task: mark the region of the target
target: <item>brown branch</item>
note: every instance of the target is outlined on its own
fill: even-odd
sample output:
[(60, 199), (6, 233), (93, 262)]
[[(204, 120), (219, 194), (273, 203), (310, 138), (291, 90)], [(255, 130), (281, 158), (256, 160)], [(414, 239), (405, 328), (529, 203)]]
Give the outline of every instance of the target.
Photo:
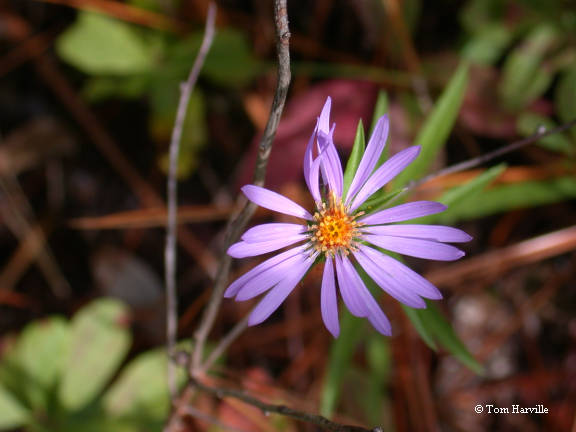
[[(186, 82), (182, 83), (180, 90), (180, 98), (177, 110), (175, 122), (172, 133), (169, 151), (169, 169), (167, 183), (167, 207), (166, 230), (165, 257), (166, 314), (167, 324), (166, 328), (167, 336), (167, 349), (170, 359), (174, 354), (177, 335), (177, 306), (176, 283), (176, 253), (177, 231), (177, 211), (178, 201), (177, 197), (178, 185), (177, 173), (178, 167), (178, 160), (184, 124), (191, 96), (201, 70), (214, 38), (215, 28), (216, 5), (211, 1), (207, 14), (204, 35), (201, 46)], [(174, 366), (173, 362), (168, 361), (168, 383), (172, 398), (176, 398), (177, 390)]]
[(211, 387), (204, 384), (192, 377), (190, 380), (190, 385), (204, 392), (208, 393), (221, 399), (227, 397), (233, 398), (258, 408), (265, 413), (275, 413), (304, 422), (310, 423), (332, 432), (382, 432), (381, 428), (368, 429), (359, 426), (345, 425), (334, 422), (322, 416), (308, 413), (296, 410), (283, 405), (277, 405), (264, 402), (241, 391), (233, 389)]
[[(278, 80), (268, 121), (259, 145), (259, 150), (252, 184), (260, 185), (264, 183), (267, 164), (278, 125), (284, 106), (291, 78), (290, 66), (289, 43), (290, 34), (289, 32), (286, 0), (274, 0), (275, 11), (276, 43), (278, 59)], [(227, 282), (231, 264), (231, 257), (224, 253), (217, 272), (212, 296), (202, 317), (200, 325), (194, 336), (194, 345), (190, 368), (191, 375), (199, 370), (203, 356), (205, 343), (212, 328), (220, 307), (224, 290)], [(246, 226), (257, 207), (251, 203), (246, 203), (236, 218), (228, 223), (224, 245), (225, 249), (237, 239)]]

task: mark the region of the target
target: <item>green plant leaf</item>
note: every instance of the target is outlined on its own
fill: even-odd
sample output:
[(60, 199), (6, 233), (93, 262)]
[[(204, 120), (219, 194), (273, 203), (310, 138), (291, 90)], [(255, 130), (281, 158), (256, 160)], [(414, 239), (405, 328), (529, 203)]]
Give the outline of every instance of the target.
[(64, 366), (64, 361), (69, 345), (69, 324), (61, 317), (52, 317), (45, 320), (28, 325), (24, 330), (19, 338), (16, 353), (18, 366), (26, 379), (18, 383), (25, 394), (29, 404), (35, 408), (47, 408), (51, 394), (55, 390), (56, 385)]
[(471, 62), (490, 65), (495, 63), (501, 56), (512, 40), (513, 33), (511, 29), (502, 23), (490, 23), (482, 27), (472, 35), (470, 40), (466, 43), (462, 50), (463, 56)]
[[(556, 86), (555, 99), (555, 104), (556, 110), (562, 122), (567, 123), (575, 119), (576, 119), (576, 67), (571, 67), (561, 74), (558, 85)], [(576, 128), (571, 128), (571, 134), (574, 140), (576, 140)]]
[(345, 169), (343, 181), (343, 196), (345, 196), (348, 190), (355, 175), (365, 150), (365, 140), (364, 129), (363, 124), (360, 118), (358, 125), (354, 143), (352, 150)]
[(25, 424), (29, 417), (29, 412), (22, 406), (18, 402), (12, 395), (10, 392), (0, 385), (0, 430), (4, 430), (16, 428)]
[[(409, 318), (414, 324), (416, 329), (420, 334), (422, 338), (432, 349), (436, 349), (436, 343), (429, 343), (433, 341), (446, 349), (467, 367), (476, 373), (481, 374), (483, 368), (472, 355), (437, 308), (432, 302), (427, 301), (427, 308), (423, 309), (419, 309), (403, 308)], [(421, 333), (422, 329), (425, 332)]]
[(460, 186), (458, 186), (449, 190), (436, 200), (446, 205), (448, 209), (441, 213), (417, 219), (418, 223), (440, 223), (449, 225), (465, 218), (465, 215), (471, 215), (470, 208), (475, 208), (479, 207), (483, 204), (480, 197), (480, 193), (497, 178), (502, 174), (506, 168), (506, 164), (499, 164), (483, 172), (473, 179)]
[(365, 401), (363, 405), (371, 424), (381, 424), (383, 420), (382, 415), (382, 407), (384, 404), (386, 383), (390, 374), (391, 358), (389, 340), (383, 337), (378, 333), (372, 333), (369, 338), (366, 347), (366, 355), (369, 371), (369, 380), (365, 395)]
[(476, 195), (476, 199), (468, 201), (466, 206), (461, 206), (458, 210), (458, 216), (460, 220), (469, 220), (514, 209), (533, 207), (562, 201), (576, 198), (576, 178), (572, 177), (560, 177), (551, 180), (533, 181), (501, 185), (486, 190)]
[(376, 103), (374, 108), (370, 130), (370, 135), (372, 134), (375, 127), (377, 123), (378, 119), (387, 113), (389, 109), (389, 102), (388, 97), (386, 92), (380, 90), (378, 94)]
[(552, 79), (552, 72), (549, 67), (543, 67), (542, 62), (546, 54), (556, 43), (558, 35), (555, 28), (547, 24), (541, 24), (532, 30), (521, 45), (514, 50), (507, 58), (503, 68), (503, 74), (499, 89), (500, 95), (506, 108), (513, 110), (520, 109), (536, 99), (547, 89)]
[(329, 358), (326, 376), (322, 390), (321, 401), (321, 415), (330, 418), (334, 413), (340, 394), (342, 384), (350, 367), (353, 355), (360, 341), (359, 336), (363, 327), (362, 320), (351, 315), (346, 308), (341, 308), (341, 317), (340, 321), (341, 329), (339, 337), (332, 342)]
[(56, 43), (56, 49), (61, 58), (82, 71), (90, 75), (105, 74), (122, 75), (145, 72), (151, 68), (153, 61), (153, 55), (144, 39), (140, 37), (134, 27), (121, 21), (107, 17), (97, 13), (83, 11), (79, 13), (77, 20), (58, 39)]
[[(167, 357), (165, 349), (158, 349), (141, 354), (129, 363), (104, 397), (104, 405), (107, 412), (114, 416), (121, 416), (148, 421), (152, 420), (161, 421), (169, 412), (170, 402), (167, 384)], [(182, 369), (178, 367), (178, 382), (183, 382), (185, 377)]]
[(467, 65), (463, 64), (456, 71), (435, 106), (431, 113), (426, 120), (414, 143), (421, 146), (421, 152), (417, 159), (402, 172), (398, 176), (393, 183), (395, 189), (399, 189), (407, 183), (422, 176), (427, 172), (434, 161), (438, 153), (446, 141), (455, 122), (460, 108), (467, 85), (468, 79), (468, 69)]
[(71, 324), (70, 348), (65, 363), (65, 369), (59, 393), (62, 404), (69, 410), (77, 410), (95, 399), (114, 374), (127, 353), (130, 343), (130, 334), (127, 328), (128, 322), (128, 312), (123, 304), (113, 299), (99, 299), (80, 310), (74, 317)]

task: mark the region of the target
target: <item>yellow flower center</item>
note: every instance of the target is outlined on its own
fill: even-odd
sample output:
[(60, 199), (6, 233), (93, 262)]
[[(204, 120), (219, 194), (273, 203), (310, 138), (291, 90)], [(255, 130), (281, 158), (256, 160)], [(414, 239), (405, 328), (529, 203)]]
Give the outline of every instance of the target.
[(354, 220), (363, 213), (349, 215), (347, 209), (340, 199), (333, 194), (330, 197), (328, 204), (322, 203), (318, 210), (314, 215), (314, 222), (310, 228), (312, 235), (311, 239), (314, 247), (318, 252), (323, 252), (332, 255), (339, 251), (347, 255), (350, 250), (355, 250), (355, 243), (354, 239), (358, 237), (359, 233), (358, 229), (362, 224)]

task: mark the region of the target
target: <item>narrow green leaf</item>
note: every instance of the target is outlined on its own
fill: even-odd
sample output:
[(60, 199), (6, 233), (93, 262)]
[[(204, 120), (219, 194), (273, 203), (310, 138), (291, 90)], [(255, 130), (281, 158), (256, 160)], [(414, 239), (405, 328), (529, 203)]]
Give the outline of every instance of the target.
[(418, 309), (411, 308), (402, 304), (402, 308), (412, 323), (424, 342), (432, 349), (436, 351), (437, 350), (437, 346), (434, 339), (434, 336), (431, 329), (427, 327), (420, 314), (417, 313)]
[[(472, 355), (437, 308), (432, 302), (427, 301), (427, 309), (412, 309), (408, 316), (413, 323), (417, 322), (416, 329), (420, 332), (421, 329), (425, 329), (426, 336), (420, 333), (424, 340), (429, 346), (434, 347), (428, 341), (432, 339), (446, 349), (466, 366), (476, 373), (481, 374), (483, 368)], [(408, 307), (403, 309), (407, 311)]]
[(363, 124), (360, 118), (358, 125), (353, 147), (345, 169), (343, 183), (343, 196), (345, 196), (355, 175), (365, 150), (365, 137)]
[(330, 352), (326, 376), (322, 391), (321, 400), (321, 415), (330, 418), (334, 413), (339, 396), (341, 392), (341, 385), (349, 369), (352, 358), (357, 346), (361, 341), (360, 335), (363, 324), (362, 320), (351, 315), (346, 308), (341, 308), (341, 317), (340, 321), (341, 329), (339, 337), (333, 341)]
[(505, 106), (511, 110), (520, 109), (536, 99), (546, 90), (550, 83), (553, 75), (551, 69), (542, 66), (542, 62), (545, 55), (556, 43), (558, 36), (557, 29), (547, 24), (541, 24), (533, 29), (520, 46), (515, 49), (508, 57), (503, 67), (503, 74), (499, 89), (500, 95)]
[(60, 389), (60, 400), (65, 407), (70, 410), (78, 409), (95, 399), (114, 374), (127, 353), (130, 343), (130, 334), (127, 328), (128, 312), (123, 304), (113, 299), (99, 299), (85, 307), (76, 314), (72, 321), (70, 346), (65, 363), (65, 370)]
[(462, 185), (449, 190), (436, 200), (446, 205), (448, 209), (441, 213), (417, 219), (419, 223), (434, 223), (451, 224), (464, 218), (463, 215), (470, 214), (470, 208), (478, 208), (484, 204), (480, 197), (480, 193), (506, 170), (506, 164), (500, 164), (483, 172), (473, 179)]
[[(572, 67), (562, 73), (558, 85), (556, 86), (555, 99), (555, 104), (556, 110), (562, 122), (567, 123), (572, 120), (576, 119), (576, 67)], [(576, 128), (571, 128), (571, 135), (576, 142)]]
[(382, 90), (380, 90), (378, 94), (376, 103), (374, 108), (370, 130), (370, 135), (371, 135), (376, 125), (379, 118), (386, 114), (389, 110), (389, 102), (388, 98), (387, 93)]
[(478, 31), (472, 34), (471, 38), (465, 45), (462, 50), (463, 56), (472, 62), (490, 65), (494, 64), (501, 56), (512, 40), (513, 32), (509, 27), (500, 22), (494, 22), (481, 27)]
[(139, 36), (134, 27), (121, 21), (104, 16), (100, 14), (89, 12), (80, 12), (76, 22), (59, 37), (56, 44), (57, 52), (64, 60), (88, 74), (112, 74), (119, 75), (130, 74), (149, 71), (153, 62), (153, 54), (144, 40)]
[(459, 220), (469, 220), (514, 209), (533, 207), (562, 201), (576, 198), (576, 178), (572, 177), (561, 177), (555, 179), (540, 181), (529, 181), (520, 183), (506, 184), (488, 189), (476, 195), (476, 199), (468, 201), (466, 206), (459, 206), (458, 213)]
[(467, 85), (468, 79), (468, 69), (467, 65), (463, 64), (457, 70), (452, 77), (448, 85), (440, 97), (433, 110), (425, 122), (421, 130), (416, 139), (415, 144), (421, 146), (421, 152), (417, 159), (402, 172), (393, 182), (394, 188), (399, 189), (407, 183), (422, 176), (427, 172), (434, 161), (438, 153), (446, 141), (455, 122), (460, 108)]
[(391, 358), (389, 344), (389, 340), (378, 333), (372, 333), (369, 338), (366, 348), (366, 356), (369, 369), (369, 378), (368, 387), (365, 396), (365, 403), (363, 404), (369, 420), (371, 424), (381, 424), (383, 420), (382, 417), (383, 412), (382, 407), (384, 403), (386, 383), (390, 372)]
[(29, 412), (22, 406), (18, 402), (12, 395), (10, 392), (0, 385), (0, 428), (1, 430), (17, 428), (25, 424), (29, 417)]

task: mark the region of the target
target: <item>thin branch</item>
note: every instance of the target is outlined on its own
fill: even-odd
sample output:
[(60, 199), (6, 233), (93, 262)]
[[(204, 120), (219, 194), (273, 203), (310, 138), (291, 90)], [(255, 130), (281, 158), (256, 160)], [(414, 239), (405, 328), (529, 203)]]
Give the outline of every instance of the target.
[(300, 411), (281, 405), (269, 404), (244, 393), (244, 392), (233, 389), (211, 387), (204, 384), (192, 377), (190, 380), (190, 385), (219, 398), (231, 397), (258, 408), (265, 413), (275, 413), (296, 419), (300, 421), (310, 423), (332, 432), (382, 432), (381, 428), (368, 429), (359, 426), (345, 425), (333, 422), (325, 417)]
[(218, 359), (228, 348), (232, 343), (248, 326), (248, 322), (249, 314), (240, 321), (222, 338), (220, 340), (215, 348), (211, 351), (209, 355), (200, 368), (200, 372), (205, 372), (211, 368), (211, 367)]
[[(259, 145), (259, 150), (252, 184), (260, 185), (264, 183), (267, 164), (278, 125), (284, 106), (291, 78), (289, 46), (290, 32), (289, 32), (286, 0), (274, 0), (274, 10), (276, 33), (276, 43), (278, 59), (278, 79), (268, 121)], [(207, 307), (201, 319), (201, 323), (194, 336), (194, 344), (190, 369), (193, 376), (200, 368), (204, 352), (205, 343), (212, 328), (220, 307), (224, 290), (227, 282), (231, 264), (231, 257), (224, 253), (217, 272), (212, 295)], [(227, 227), (224, 245), (225, 249), (236, 240), (244, 229), (255, 210), (256, 206), (251, 203), (246, 203), (236, 218), (230, 221)]]
[(459, 172), (476, 167), (511, 152), (526, 146), (532, 144), (545, 137), (566, 131), (576, 125), (576, 119), (565, 124), (550, 130), (540, 130), (531, 136), (515, 142), (503, 147), (475, 158), (453, 165), (424, 177), (418, 180), (414, 181), (407, 185), (402, 194), (420, 185), (438, 177)]
[[(177, 306), (176, 283), (176, 253), (177, 231), (177, 210), (178, 202), (177, 198), (178, 184), (177, 176), (179, 152), (183, 129), (190, 99), (192, 93), (202, 67), (213, 40), (215, 31), (215, 25), (216, 7), (214, 3), (210, 3), (207, 15), (204, 37), (199, 51), (186, 82), (182, 84), (180, 89), (181, 93), (169, 149), (169, 170), (167, 182), (167, 210), (165, 256), (166, 313), (167, 324), (166, 328), (167, 334), (167, 348), (170, 359), (174, 354), (177, 334)], [(172, 399), (176, 396), (177, 390), (174, 366), (173, 361), (168, 361), (168, 383)]]

